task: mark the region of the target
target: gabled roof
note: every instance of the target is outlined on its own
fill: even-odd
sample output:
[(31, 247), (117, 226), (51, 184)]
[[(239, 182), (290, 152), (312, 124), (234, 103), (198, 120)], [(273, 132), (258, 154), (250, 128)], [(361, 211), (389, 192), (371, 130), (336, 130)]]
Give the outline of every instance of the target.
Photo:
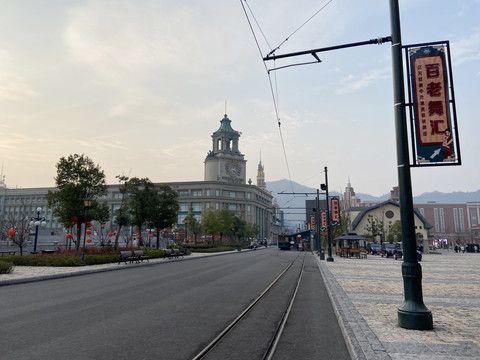
[[(355, 219), (352, 224), (352, 228), (355, 229), (361, 221), (366, 214), (372, 211), (382, 207), (389, 204), (398, 207), (400, 207), (399, 203), (395, 202), (391, 200), (388, 200), (370, 207), (364, 209)], [(422, 221), (424, 228), (424, 229), (428, 230), (432, 228), (432, 226), (421, 214), (416, 207), (415, 209), (414, 207), (414, 212), (417, 217)]]

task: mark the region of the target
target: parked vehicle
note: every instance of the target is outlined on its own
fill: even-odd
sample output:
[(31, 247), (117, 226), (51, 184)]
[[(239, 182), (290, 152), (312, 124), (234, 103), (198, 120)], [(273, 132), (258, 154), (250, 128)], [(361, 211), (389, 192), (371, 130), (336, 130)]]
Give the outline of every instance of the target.
[(382, 251), (381, 244), (377, 243), (369, 243), (368, 245), (369, 249), (368, 253), (370, 253), (372, 255), (379, 255), (381, 252)]
[(395, 249), (395, 244), (393, 243), (383, 243), (382, 245), (382, 249), (381, 256), (384, 257), (393, 257), (393, 253)]
[(400, 260), (403, 256), (403, 248), (402, 243), (395, 243), (395, 249), (393, 251), (393, 256), (395, 260), (396, 260), (400, 258)]

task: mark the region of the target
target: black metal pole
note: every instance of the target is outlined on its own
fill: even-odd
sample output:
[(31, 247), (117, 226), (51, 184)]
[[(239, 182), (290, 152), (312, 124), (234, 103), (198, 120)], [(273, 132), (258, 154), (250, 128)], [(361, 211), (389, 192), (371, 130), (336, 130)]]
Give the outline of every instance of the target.
[(86, 239), (87, 233), (86, 235), (87, 227), (87, 221), (88, 211), (88, 207), (85, 206), (85, 221), (84, 234), (83, 243), (82, 254), (81, 259), (82, 265), (85, 265), (85, 255)]
[(331, 262), (335, 261), (334, 260), (332, 256), (331, 237), (331, 220), (330, 211), (329, 196), (328, 183), (327, 168), (326, 166), (324, 167), (325, 173), (325, 181), (326, 193), (327, 213), (327, 250), (328, 252), (327, 261)]
[(423, 304), (422, 285), (422, 271), (417, 259), (417, 253), (413, 204), (409, 158), (408, 140), (405, 107), (405, 96), (402, 51), (401, 32), (398, 0), (390, 0), (390, 8), (392, 40), (392, 61), (394, 96), (394, 103), (398, 173), (400, 200), (400, 211), (402, 223), (402, 231), (404, 255), (404, 261), (402, 265), (402, 272), (404, 288), (404, 305), (398, 309), (398, 323), (400, 327), (419, 330), (429, 330), (433, 328), (433, 321), (431, 311)]
[(318, 216), (320, 211), (319, 206), (320, 208), (319, 199), (319, 189), (317, 189), (315, 208), (315, 246), (318, 252), (319, 255), (320, 253), (321, 248), (320, 241), (320, 226), (319, 222), (320, 222), (319, 216)]

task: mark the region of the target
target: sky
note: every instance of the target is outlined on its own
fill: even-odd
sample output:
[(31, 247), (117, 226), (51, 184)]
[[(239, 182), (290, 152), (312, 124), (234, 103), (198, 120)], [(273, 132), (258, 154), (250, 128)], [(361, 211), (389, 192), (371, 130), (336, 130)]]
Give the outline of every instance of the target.
[[(259, 160), (264, 165), (266, 181), (288, 179), (316, 189), (325, 180), (324, 167), (328, 168), (329, 189), (343, 192), (349, 180), (356, 192), (379, 196), (389, 192), (398, 183), (393, 101), (391, 43), (358, 47), (320, 53), (321, 63), (292, 67), (266, 72), (273, 67), (284, 63), (263, 62), (262, 58), (276, 47), (276, 55), (369, 40), (390, 35), (389, 1), (322, 0), (270, 1), (249, 0), (243, 3), (255, 32), (253, 36), (241, 1), (209, 0), (168, 1), (164, 0), (14, 0), (0, 0), (0, 159), (7, 186), (22, 188), (55, 186), (56, 165), (60, 158), (74, 153), (87, 155), (104, 171), (109, 184), (116, 184), (116, 176), (147, 177), (154, 182), (203, 181), (205, 156), (212, 147), (211, 135), (218, 129), (225, 112), (232, 121), (232, 127), (242, 133), (238, 147), (248, 161), (246, 177), (255, 181)], [(480, 59), (480, 0), (408, 0), (399, 0), (403, 45), (450, 40), (462, 166), (411, 168), (413, 195), (429, 192), (476, 191), (480, 189), (478, 151), (479, 121), (475, 104), (479, 101)], [(309, 61), (314, 58), (308, 57), (293, 62)]]

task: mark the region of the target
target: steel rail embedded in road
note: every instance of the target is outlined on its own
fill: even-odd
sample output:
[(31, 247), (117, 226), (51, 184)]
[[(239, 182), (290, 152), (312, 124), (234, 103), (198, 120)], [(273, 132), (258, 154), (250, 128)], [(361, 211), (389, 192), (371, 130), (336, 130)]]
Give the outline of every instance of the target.
[[(212, 350), (238, 325), (257, 304), (261, 301), (288, 271), (297, 260), (300, 255), (300, 253), (274, 280), (254, 301), (223, 330), (203, 349), (191, 360), (199, 360), (205, 358), (211, 350)], [(300, 273), (297, 279), (295, 288), (291, 294), (287, 305), (280, 319), (262, 359), (271, 359), (275, 351), (292, 307), (294, 303), (297, 292), (300, 285), (302, 276), (304, 271), (305, 261), (305, 254), (304, 254)]]

